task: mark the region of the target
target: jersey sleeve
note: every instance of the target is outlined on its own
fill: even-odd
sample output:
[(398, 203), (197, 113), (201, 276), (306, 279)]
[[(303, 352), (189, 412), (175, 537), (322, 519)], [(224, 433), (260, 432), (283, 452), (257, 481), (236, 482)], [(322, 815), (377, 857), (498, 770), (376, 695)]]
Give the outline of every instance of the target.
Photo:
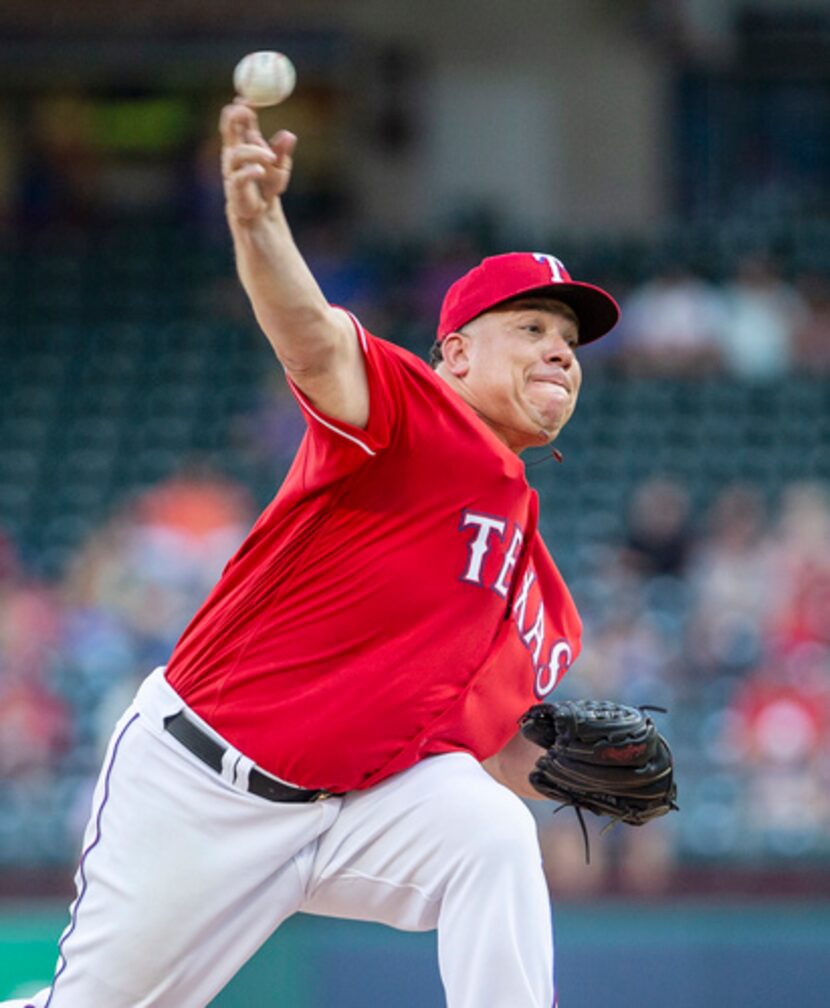
[(400, 368), (396, 357), (388, 351), (386, 344), (369, 333), (351, 313), (347, 313), (354, 326), (364, 358), (369, 391), (369, 419), (364, 429), (327, 415), (312, 403), (297, 385), (286, 375), (289, 386), (299, 405), (308, 426), (307, 446), (320, 462), (336, 456), (342, 469), (353, 468), (375, 457), (388, 446), (399, 418)]

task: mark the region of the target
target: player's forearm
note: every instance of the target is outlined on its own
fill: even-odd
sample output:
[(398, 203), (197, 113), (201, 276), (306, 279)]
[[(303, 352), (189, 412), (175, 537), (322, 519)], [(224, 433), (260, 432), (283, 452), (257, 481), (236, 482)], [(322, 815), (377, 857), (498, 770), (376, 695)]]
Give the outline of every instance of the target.
[(368, 422), (369, 410), (368, 382), (357, 332), (346, 314), (331, 309), (296, 246), (283, 213), (281, 198), (290, 180), (296, 137), (284, 129), (267, 142), (262, 137), (254, 110), (236, 102), (223, 108), (219, 122), (222, 139), (222, 167), (228, 220), (235, 248), (238, 273), (260, 324), (291, 379), (312, 404), (330, 417), (362, 428)]
[(238, 221), (229, 213), (228, 218), (234, 245), (238, 275), (252, 305), (257, 320), (280, 360), (289, 372), (297, 374), (313, 370), (318, 361), (325, 361), (342, 338), (343, 329), (337, 313), (330, 307), (295, 243), (279, 201), (275, 201), (269, 213), (252, 222)]
[(502, 750), (482, 763), (485, 770), (500, 783), (507, 787), (522, 798), (538, 800), (544, 798), (529, 782), (529, 775), (542, 752), (541, 748), (517, 733), (505, 746)]

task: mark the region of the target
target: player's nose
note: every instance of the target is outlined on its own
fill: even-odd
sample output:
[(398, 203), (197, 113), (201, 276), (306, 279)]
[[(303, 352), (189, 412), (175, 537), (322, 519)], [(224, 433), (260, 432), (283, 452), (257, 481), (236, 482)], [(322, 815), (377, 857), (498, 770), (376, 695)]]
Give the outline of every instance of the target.
[(571, 367), (575, 358), (575, 354), (574, 347), (562, 336), (556, 335), (551, 337), (551, 341), (545, 349), (544, 359), (546, 363), (557, 364), (563, 368), (567, 368)]

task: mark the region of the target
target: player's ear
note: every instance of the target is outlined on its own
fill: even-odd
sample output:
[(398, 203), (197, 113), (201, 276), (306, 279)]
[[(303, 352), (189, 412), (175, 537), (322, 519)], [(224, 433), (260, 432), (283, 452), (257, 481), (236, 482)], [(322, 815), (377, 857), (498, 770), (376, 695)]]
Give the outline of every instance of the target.
[(464, 332), (454, 331), (446, 335), (443, 339), (441, 345), (443, 361), (451, 374), (459, 378), (465, 377), (469, 370), (470, 364), (470, 336)]

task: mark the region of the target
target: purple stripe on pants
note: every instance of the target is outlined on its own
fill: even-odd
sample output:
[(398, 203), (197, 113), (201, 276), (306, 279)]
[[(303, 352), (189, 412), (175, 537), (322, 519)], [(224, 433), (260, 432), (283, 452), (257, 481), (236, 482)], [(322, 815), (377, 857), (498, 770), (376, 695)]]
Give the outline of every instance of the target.
[(116, 756), (121, 743), (127, 731), (138, 718), (140, 714), (136, 713), (126, 724), (115, 741), (109, 762), (105, 772), (104, 783), (104, 795), (96, 815), (96, 833), (92, 842), (82, 853), (79, 865), (79, 874), (81, 881), (77, 896), (72, 908), (70, 923), (60, 939), (58, 947), (59, 955), (59, 964), (55, 974), (49, 996), (44, 1008), (49, 1008), (57, 981), (66, 968), (67, 961), (63, 953), (63, 945), (73, 932), (77, 924), (78, 909), (88, 886), (85, 870), (87, 857), (100, 841), (102, 834), (101, 828), (103, 811), (109, 798), (111, 776)]

